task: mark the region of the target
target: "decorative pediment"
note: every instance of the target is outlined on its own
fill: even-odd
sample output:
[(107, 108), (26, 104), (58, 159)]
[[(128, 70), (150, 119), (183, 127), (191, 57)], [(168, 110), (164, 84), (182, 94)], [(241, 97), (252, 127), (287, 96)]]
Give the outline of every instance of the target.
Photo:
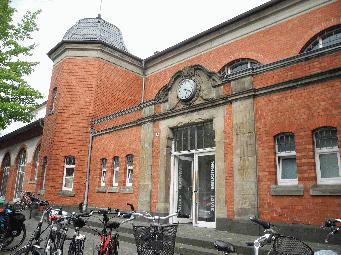
[(213, 87), (221, 82), (220, 76), (215, 73), (209, 71), (200, 65), (193, 65), (185, 68), (175, 73), (170, 80), (157, 94), (155, 98), (156, 102), (162, 103), (169, 102), (169, 109), (177, 107), (178, 105), (182, 106), (186, 106), (194, 104), (199, 103), (204, 100), (209, 100), (218, 96), (220, 96), (216, 92), (221, 89)]

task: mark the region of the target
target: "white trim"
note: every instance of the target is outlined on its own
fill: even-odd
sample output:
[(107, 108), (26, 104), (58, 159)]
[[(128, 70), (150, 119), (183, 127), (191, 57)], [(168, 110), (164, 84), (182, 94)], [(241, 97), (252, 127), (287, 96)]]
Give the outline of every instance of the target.
[[(75, 160), (75, 157), (73, 156), (68, 156), (64, 158), (64, 170), (63, 183), (62, 190), (68, 191), (72, 191), (73, 190), (74, 178), (75, 168), (75, 164), (73, 165), (66, 165), (66, 158), (69, 157), (73, 157)], [(65, 187), (65, 180), (66, 178), (71, 179), (72, 179), (72, 186), (71, 188)], [(66, 168), (73, 168), (73, 173), (72, 177), (70, 176), (66, 177)]]
[[(297, 185), (298, 183), (297, 167), (296, 156), (296, 152), (284, 152), (278, 153), (277, 151), (276, 156), (277, 174), (277, 179), (278, 185)], [(289, 158), (293, 158), (295, 159), (296, 167), (296, 174), (297, 178), (295, 179), (282, 179), (282, 161), (283, 159), (287, 159)]]
[[(107, 168), (107, 160), (106, 158), (102, 158), (101, 161), (101, 174), (100, 185), (101, 187), (105, 187), (106, 185)], [(105, 160), (105, 164), (103, 163)]]
[[(126, 156), (126, 185), (127, 187), (131, 187), (133, 183), (133, 168), (134, 156), (130, 154), (132, 158), (132, 163), (130, 167), (128, 164), (127, 156), (129, 155)], [(131, 178), (131, 182), (129, 182), (129, 178), (130, 180), (129, 176), (130, 176), (129, 172), (131, 172), (128, 170), (132, 170), (131, 175), (132, 175)]]
[[(170, 213), (177, 212), (177, 202), (178, 186), (177, 182), (178, 178), (178, 160), (180, 157), (184, 160), (192, 161), (192, 186), (194, 190), (197, 184), (198, 172), (198, 157), (202, 156), (211, 155), (215, 155), (215, 148), (212, 148), (196, 150), (179, 152), (174, 152), (174, 140), (172, 145), (171, 164), (171, 174), (170, 197)], [(192, 222), (193, 226), (212, 228), (216, 228), (216, 218), (214, 222), (197, 221), (198, 217), (197, 213), (198, 209), (196, 203), (197, 198), (197, 194), (193, 189), (192, 194), (192, 218), (186, 219), (174, 217), (174, 219), (170, 220), (171, 224), (176, 222), (181, 223), (188, 223)], [(216, 171), (216, 160), (215, 163), (215, 185), (217, 176)], [(215, 218), (216, 216), (216, 211), (217, 205), (215, 200)], [(183, 157), (190, 154), (194, 157)], [(216, 185), (215, 188), (216, 191)]]
[[(339, 149), (340, 148), (336, 147), (329, 148), (317, 149), (315, 146), (315, 155), (317, 179), (317, 184), (341, 184), (341, 166)], [(329, 178), (322, 178), (321, 175), (320, 163), (319, 156), (322, 154), (332, 154), (334, 153), (338, 154), (337, 155), (339, 171), (339, 177)]]
[[(117, 187), (118, 185), (119, 172), (120, 166), (119, 167), (120, 163), (120, 158), (118, 156), (114, 156), (116, 157), (113, 157), (113, 174), (112, 185), (113, 187)], [(115, 158), (118, 158), (118, 164), (115, 168)], [(115, 178), (117, 175), (117, 182), (115, 182)]]

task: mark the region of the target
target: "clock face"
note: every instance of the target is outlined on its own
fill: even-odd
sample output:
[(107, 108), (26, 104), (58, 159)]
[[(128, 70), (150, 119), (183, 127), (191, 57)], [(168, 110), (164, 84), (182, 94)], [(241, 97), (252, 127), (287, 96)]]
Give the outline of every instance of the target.
[(180, 100), (187, 101), (193, 98), (195, 94), (196, 90), (196, 84), (194, 80), (189, 79), (185, 79), (181, 81), (178, 87), (177, 94), (177, 95)]

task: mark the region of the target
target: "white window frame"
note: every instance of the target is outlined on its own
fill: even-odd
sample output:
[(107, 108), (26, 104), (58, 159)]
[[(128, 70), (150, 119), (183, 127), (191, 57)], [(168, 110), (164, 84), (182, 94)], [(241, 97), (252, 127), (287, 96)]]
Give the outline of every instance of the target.
[[(131, 187), (133, 183), (133, 168), (134, 156), (130, 154), (131, 155), (127, 155), (126, 158), (126, 185), (127, 187)], [(128, 164), (128, 156), (131, 156), (132, 158), (132, 163), (130, 167)], [(132, 182), (129, 182), (129, 180), (130, 178), (129, 179), (130, 174), (129, 176), (130, 171), (128, 170), (132, 170), (132, 179), (131, 177)]]
[[(335, 184), (341, 184), (341, 165), (340, 158), (340, 154), (338, 146), (322, 148), (317, 148), (316, 146), (316, 142), (315, 131), (313, 136), (314, 140), (315, 156), (317, 180), (317, 184), (326, 184), (330, 185)], [(337, 155), (339, 171), (339, 175), (340, 177), (328, 178), (322, 178), (321, 175), (321, 171), (320, 164), (319, 155), (324, 154), (333, 154), (331, 153), (336, 153)]]
[(101, 187), (105, 187), (106, 185), (107, 168), (107, 160), (106, 158), (102, 158), (101, 161), (101, 174), (100, 185)]
[[(113, 159), (113, 178), (112, 183), (113, 187), (117, 187), (118, 185), (119, 172), (120, 158), (117, 156), (116, 155)], [(115, 167), (115, 158), (119, 159), (118, 160), (118, 163)], [(115, 182), (115, 178), (117, 175), (117, 182)]]
[[(73, 156), (68, 156), (64, 158), (64, 170), (63, 183), (62, 190), (68, 191), (72, 191), (73, 190), (74, 182), (75, 165), (76, 164), (71, 165), (67, 165), (66, 162), (66, 158), (71, 157), (76, 158)], [(65, 187), (65, 185), (66, 181), (65, 183), (66, 178), (70, 178), (70, 179), (72, 178), (72, 186), (71, 188)], [(73, 168), (73, 174), (71, 178), (71, 176), (66, 177), (66, 169), (69, 168)]]
[[(282, 135), (286, 135), (284, 134), (280, 134), (276, 136), (275, 135), (276, 149), (276, 155), (277, 175), (277, 181), (278, 185), (298, 185), (298, 177), (297, 168), (296, 155), (296, 151), (292, 151), (280, 152), (278, 150), (277, 138)], [(295, 179), (282, 179), (282, 161), (283, 159), (287, 159), (289, 158), (295, 158), (296, 168), (296, 174), (297, 178)], [(289, 134), (292, 135), (295, 139), (295, 135), (293, 134)]]

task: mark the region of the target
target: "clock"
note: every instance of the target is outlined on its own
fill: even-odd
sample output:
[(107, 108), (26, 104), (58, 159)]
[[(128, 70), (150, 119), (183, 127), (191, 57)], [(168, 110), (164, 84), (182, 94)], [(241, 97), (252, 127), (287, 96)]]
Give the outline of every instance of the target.
[(185, 79), (181, 81), (178, 86), (177, 93), (178, 98), (183, 101), (188, 101), (192, 99), (195, 96), (197, 85), (195, 81), (191, 79)]

